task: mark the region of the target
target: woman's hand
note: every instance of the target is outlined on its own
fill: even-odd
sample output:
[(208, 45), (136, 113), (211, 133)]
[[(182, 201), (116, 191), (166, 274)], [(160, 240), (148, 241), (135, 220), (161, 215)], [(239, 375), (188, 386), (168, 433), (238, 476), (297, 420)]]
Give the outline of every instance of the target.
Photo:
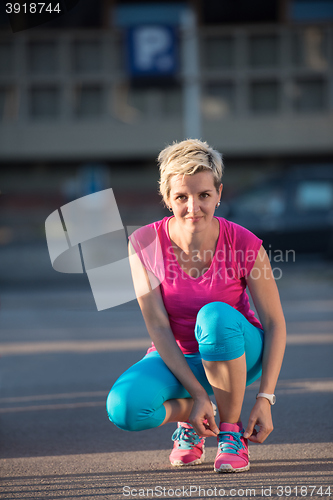
[[(271, 413), (271, 406), (268, 400), (265, 398), (260, 397), (256, 401), (250, 415), (248, 424), (243, 436), (253, 442), (259, 443), (263, 443), (268, 436), (273, 430), (273, 425)], [(259, 431), (254, 427), (259, 426)]]
[(204, 437), (216, 436), (219, 434), (219, 430), (216, 424), (214, 416), (214, 410), (211, 402), (207, 394), (202, 397), (193, 398), (194, 403), (192, 409), (191, 413), (189, 417), (189, 421), (192, 425), (194, 429), (199, 436)]

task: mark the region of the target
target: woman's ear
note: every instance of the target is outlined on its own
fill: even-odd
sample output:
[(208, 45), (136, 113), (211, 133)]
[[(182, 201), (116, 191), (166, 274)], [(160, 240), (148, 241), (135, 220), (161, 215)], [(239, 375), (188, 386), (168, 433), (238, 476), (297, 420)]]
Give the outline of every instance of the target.
[(167, 209), (171, 212), (173, 211), (170, 204), (170, 198), (169, 198), (165, 200), (164, 201), (165, 205)]

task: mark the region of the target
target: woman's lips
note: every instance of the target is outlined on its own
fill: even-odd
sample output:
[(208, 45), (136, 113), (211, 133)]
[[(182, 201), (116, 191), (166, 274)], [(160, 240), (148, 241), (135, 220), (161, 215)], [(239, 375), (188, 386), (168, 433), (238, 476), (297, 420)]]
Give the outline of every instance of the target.
[(199, 217), (188, 217), (185, 219), (192, 221), (192, 222), (196, 222), (200, 220), (202, 218), (201, 216)]

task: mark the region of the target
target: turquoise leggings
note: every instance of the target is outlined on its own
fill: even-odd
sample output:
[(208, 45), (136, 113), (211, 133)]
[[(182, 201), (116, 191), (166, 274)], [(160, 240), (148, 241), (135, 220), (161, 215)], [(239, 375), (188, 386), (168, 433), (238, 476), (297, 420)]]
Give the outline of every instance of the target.
[[(112, 388), (107, 399), (107, 410), (109, 418), (120, 429), (131, 431), (138, 431), (158, 427), (165, 420), (165, 410), (163, 403), (170, 399), (191, 397), (182, 385), (169, 369), (156, 351), (151, 352), (121, 375)], [(239, 312), (228, 304), (221, 302), (213, 302), (204, 306), (198, 313), (195, 329), (195, 335), (199, 345), (199, 354), (184, 355), (193, 373), (209, 395), (214, 393), (208, 381), (201, 360), (221, 361), (235, 359), (246, 353), (247, 377), (247, 386), (261, 376), (261, 364), (264, 336), (262, 330), (254, 326)]]

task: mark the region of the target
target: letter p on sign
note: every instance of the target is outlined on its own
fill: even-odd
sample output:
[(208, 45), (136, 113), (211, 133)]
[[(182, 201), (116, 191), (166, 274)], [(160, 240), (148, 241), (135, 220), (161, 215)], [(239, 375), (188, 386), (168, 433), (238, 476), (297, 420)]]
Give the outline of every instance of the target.
[(177, 54), (176, 37), (174, 28), (165, 25), (138, 25), (129, 29), (128, 34), (128, 42), (129, 70), (132, 76), (160, 76), (165, 75), (170, 76), (176, 73), (177, 65)]

